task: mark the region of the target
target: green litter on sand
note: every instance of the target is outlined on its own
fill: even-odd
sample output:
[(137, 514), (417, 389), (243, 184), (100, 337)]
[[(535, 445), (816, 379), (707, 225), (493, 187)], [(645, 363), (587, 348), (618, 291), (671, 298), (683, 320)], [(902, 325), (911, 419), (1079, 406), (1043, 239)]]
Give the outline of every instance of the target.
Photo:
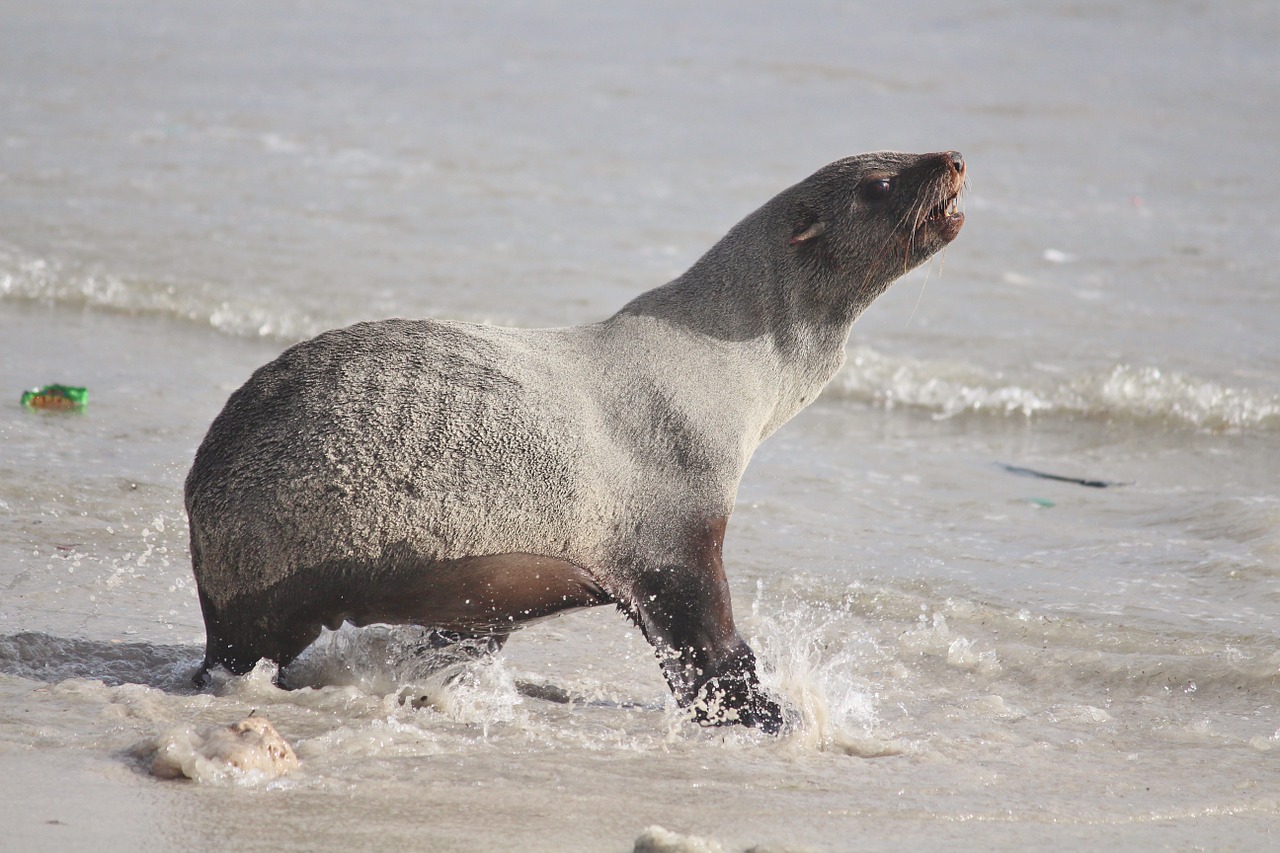
[(1042, 498), (1024, 498), (1028, 503), (1038, 508), (1051, 508), (1055, 506), (1054, 502), (1050, 500)]
[(22, 394), (21, 403), (24, 407), (46, 409), (80, 409), (87, 405), (88, 399), (88, 392), (86, 388), (54, 384), (50, 384), (37, 389), (26, 391)]

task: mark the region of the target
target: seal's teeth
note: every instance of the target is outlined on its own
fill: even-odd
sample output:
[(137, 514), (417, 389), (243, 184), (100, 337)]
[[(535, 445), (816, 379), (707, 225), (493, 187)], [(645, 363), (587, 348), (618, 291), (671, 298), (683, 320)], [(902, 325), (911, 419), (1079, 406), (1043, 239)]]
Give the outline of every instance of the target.
[(929, 209), (926, 218), (930, 220), (941, 220), (955, 215), (958, 210), (958, 196), (952, 196), (949, 198), (945, 199)]

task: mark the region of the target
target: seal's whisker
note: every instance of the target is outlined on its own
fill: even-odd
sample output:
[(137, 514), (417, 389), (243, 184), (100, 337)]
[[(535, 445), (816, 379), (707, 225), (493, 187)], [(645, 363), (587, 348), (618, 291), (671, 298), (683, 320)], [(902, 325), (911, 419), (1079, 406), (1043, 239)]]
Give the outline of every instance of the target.
[(917, 312), (919, 307), (922, 302), (923, 296), (929, 280), (929, 274), (932, 268), (932, 259), (928, 266), (915, 304), (903, 328), (909, 327)]
[(925, 194), (920, 193), (905, 213), (894, 230), (894, 234), (904, 226), (910, 228), (905, 241), (903, 260), (903, 272), (909, 271), (911, 264), (911, 258), (914, 252), (917, 238), (921, 226), (926, 219)]

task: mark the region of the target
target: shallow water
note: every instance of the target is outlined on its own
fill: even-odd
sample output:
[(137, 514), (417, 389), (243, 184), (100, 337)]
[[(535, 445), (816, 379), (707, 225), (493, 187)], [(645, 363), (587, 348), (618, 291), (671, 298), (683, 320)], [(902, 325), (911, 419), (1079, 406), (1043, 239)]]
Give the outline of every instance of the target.
[[(566, 2), (492, 13), (464, 3), (425, 11), (376, 2), (355, 13), (329, 3), (91, 6), (0, 3), (0, 384), (15, 404), (0, 407), (0, 787), (5, 849), (434, 849), (628, 850), (650, 824), (732, 850), (1075, 847), (1267, 849), (1280, 828), (1280, 451), (1280, 187), (1274, 168), (1280, 22), (1271, 3), (907, 4), (875, 11), (833, 4), (746, 11), (726, 4), (618, 8)], [(593, 321), (681, 271), (741, 216), (830, 159), (877, 148), (963, 150), (972, 176), (965, 231), (944, 256), (901, 281), (857, 323), (845, 367), (818, 401), (761, 448), (745, 478), (725, 548), (738, 618), (799, 725), (782, 738), (693, 727), (674, 707), (647, 645), (607, 608), (549, 621), (516, 635), (498, 659), (447, 683), (424, 672), (406, 632), (340, 630), (290, 671), (308, 689), (278, 691), (265, 670), (199, 693), (188, 685), (204, 640), (189, 564), (180, 487), (196, 445), (231, 390), (293, 340), (361, 318), (426, 315), (527, 326)], [(268, 717), (298, 750), (300, 769), (276, 781), (206, 770), (186, 784), (152, 779), (135, 747), (254, 712)], [(30, 413), (15, 405), (21, 389), (56, 380), (91, 388), (84, 413)], [(1007, 465), (1115, 484), (1102, 489), (1014, 474)]]

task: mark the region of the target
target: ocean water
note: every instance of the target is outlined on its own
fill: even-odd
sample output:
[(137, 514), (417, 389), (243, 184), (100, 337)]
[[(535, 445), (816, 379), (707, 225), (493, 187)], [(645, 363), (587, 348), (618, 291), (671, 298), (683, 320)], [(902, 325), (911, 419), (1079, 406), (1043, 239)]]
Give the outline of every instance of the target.
[[(1272, 849), (1280, 831), (1280, 176), (1280, 14), (1272, 2), (1165, 2), (810, 4), (433, 4), (62, 2), (0, 4), (0, 850), (775, 850)], [(412, 631), (378, 628), (329, 634), (294, 666), (306, 689), (279, 691), (267, 669), (196, 692), (189, 679), (203, 652), (203, 629), (189, 565), (181, 486), (195, 448), (230, 391), (290, 343), (331, 327), (384, 316), (431, 316), (529, 327), (593, 322), (683, 270), (744, 214), (833, 158), (873, 149), (962, 150), (971, 170), (965, 231), (945, 253), (897, 283), (855, 326), (846, 365), (821, 398), (759, 449), (743, 483), (724, 549), (739, 623), (761, 656), (764, 681), (793, 708), (800, 725), (783, 737), (695, 727), (674, 707), (648, 645), (610, 608), (556, 618), (515, 635), (498, 658), (446, 682), (410, 654)], [(192, 733), (253, 714), (269, 718), (298, 754), (299, 769), (279, 778), (227, 770), (194, 754)], [(23, 411), (20, 391), (51, 381), (89, 387), (83, 413)], [(160, 743), (193, 779), (158, 780), (142, 756)], [(1105, 489), (1024, 475), (1012, 467), (1110, 484)]]

